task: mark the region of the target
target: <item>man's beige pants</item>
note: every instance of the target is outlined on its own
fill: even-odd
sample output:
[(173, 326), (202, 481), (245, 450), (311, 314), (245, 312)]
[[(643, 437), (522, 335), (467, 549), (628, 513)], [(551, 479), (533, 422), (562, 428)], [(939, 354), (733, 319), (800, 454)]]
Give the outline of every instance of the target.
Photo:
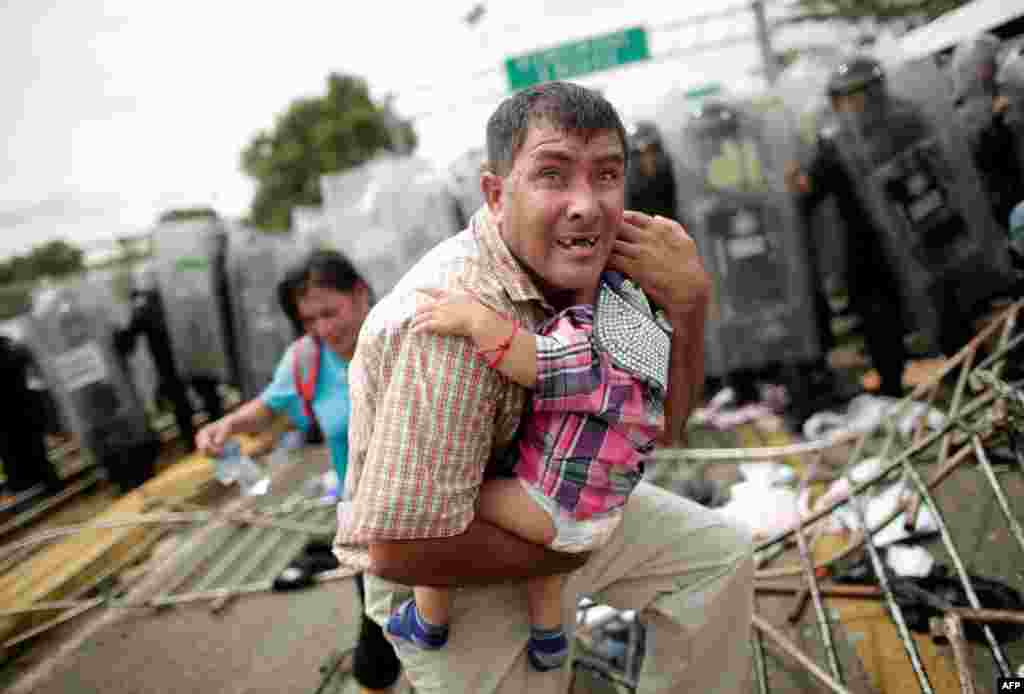
[[(593, 554), (586, 565), (568, 577), (563, 594), (564, 625), (571, 643), (577, 600), (582, 595), (620, 609), (636, 609), (646, 627), (646, 650), (637, 691), (641, 694), (657, 692), (729, 693), (745, 691), (751, 669), (749, 642), (753, 594), (752, 542), (749, 533), (732, 525), (715, 512), (642, 481), (629, 499), (621, 524), (607, 545)], [(529, 634), (525, 590), (520, 583), (458, 589), (453, 594), (449, 643), (439, 651), (423, 651), (404, 641), (393, 641), (408, 677), (419, 694), (551, 694), (567, 691), (571, 675), (570, 662), (561, 671), (536, 673), (528, 663), (525, 648)], [(383, 625), (394, 608), (410, 595), (409, 589), (366, 574), (367, 614)]]

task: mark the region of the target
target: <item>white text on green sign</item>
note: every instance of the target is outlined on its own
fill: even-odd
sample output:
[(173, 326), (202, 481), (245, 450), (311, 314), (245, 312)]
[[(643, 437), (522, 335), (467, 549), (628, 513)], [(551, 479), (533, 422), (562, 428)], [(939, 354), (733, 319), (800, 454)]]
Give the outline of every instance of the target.
[(506, 59), (506, 70), (510, 89), (514, 91), (547, 81), (568, 79), (630, 63), (646, 60), (650, 57), (646, 33), (642, 27), (635, 27), (558, 46), (526, 55)]

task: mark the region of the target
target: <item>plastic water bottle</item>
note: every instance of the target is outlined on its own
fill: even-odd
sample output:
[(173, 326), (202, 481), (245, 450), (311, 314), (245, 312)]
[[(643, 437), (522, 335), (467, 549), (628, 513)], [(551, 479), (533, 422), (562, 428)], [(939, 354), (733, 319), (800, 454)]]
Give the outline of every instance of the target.
[(286, 450), (292, 450), (301, 448), (304, 444), (304, 435), (301, 431), (291, 430), (284, 433), (281, 438), (279, 446)]
[(217, 460), (215, 468), (215, 477), (226, 486), (234, 482), (238, 483), (241, 492), (247, 496), (261, 495), (266, 494), (269, 489), (270, 478), (264, 473), (263, 469), (248, 456), (242, 454), (240, 444), (234, 440), (226, 442), (222, 455)]
[(301, 449), (304, 444), (303, 436), (302, 432), (294, 431), (287, 431), (280, 438), (277, 445), (268, 457), (272, 468), (277, 468), (282, 465), (300, 461), (302, 456)]

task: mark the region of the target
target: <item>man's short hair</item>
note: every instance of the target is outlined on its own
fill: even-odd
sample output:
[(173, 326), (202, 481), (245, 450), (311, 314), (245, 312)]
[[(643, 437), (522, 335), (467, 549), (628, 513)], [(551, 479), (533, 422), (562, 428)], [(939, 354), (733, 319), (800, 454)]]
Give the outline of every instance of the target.
[(616, 131), (620, 140), (625, 158), (629, 154), (625, 129), (615, 108), (598, 92), (572, 83), (555, 81), (541, 84), (521, 91), (505, 99), (497, 108), (488, 121), (486, 130), (487, 170), (499, 176), (506, 176), (512, 169), (515, 158), (526, 139), (530, 126), (543, 123), (570, 134), (587, 134), (599, 131)]

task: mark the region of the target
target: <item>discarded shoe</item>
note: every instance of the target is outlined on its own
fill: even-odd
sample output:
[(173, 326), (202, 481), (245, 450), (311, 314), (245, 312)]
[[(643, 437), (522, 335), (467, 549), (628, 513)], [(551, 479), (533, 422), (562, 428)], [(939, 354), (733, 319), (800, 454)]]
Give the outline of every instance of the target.
[[(897, 578), (892, 580), (891, 585), (897, 603), (903, 612), (908, 628), (921, 633), (928, 633), (930, 618), (941, 615), (940, 606), (970, 607), (970, 603), (958, 576), (952, 574), (946, 566), (938, 565), (929, 576), (922, 578)], [(968, 574), (982, 609), (1021, 611), (1024, 607), (1024, 602), (1016, 590), (998, 581)], [(1001, 643), (1015, 641), (1024, 636), (1024, 625), (1013, 623), (991, 623), (990, 627), (996, 640)], [(986, 643), (982, 625), (976, 622), (964, 621), (964, 632), (967, 640), (977, 643)]]
[(307, 587), (313, 584), (313, 573), (306, 567), (301, 565), (301, 560), (296, 560), (282, 571), (274, 580), (272, 586), (273, 591), (284, 592)]
[[(930, 633), (930, 619), (940, 615), (950, 607), (970, 607), (970, 603), (958, 576), (945, 565), (936, 564), (926, 577), (898, 576), (887, 566), (886, 574), (896, 602), (909, 629), (919, 633)], [(1024, 611), (1024, 601), (1016, 590), (1001, 582), (972, 574), (968, 574), (982, 609), (1013, 611)], [(841, 584), (879, 584), (869, 558), (865, 556), (833, 574), (832, 581)], [(998, 642), (1007, 643), (1024, 637), (1024, 625), (1013, 623), (990, 623), (993, 633)], [(964, 635), (971, 642), (987, 643), (980, 623), (964, 620)]]
[(302, 551), (304, 554), (309, 555), (320, 553), (333, 555), (332, 540), (321, 538), (313, 538), (307, 542)]
[(300, 589), (312, 585), (316, 574), (336, 569), (340, 564), (334, 555), (329, 542), (315, 539), (307, 543), (300, 554), (275, 578), (272, 586), (273, 590), (281, 592)]

